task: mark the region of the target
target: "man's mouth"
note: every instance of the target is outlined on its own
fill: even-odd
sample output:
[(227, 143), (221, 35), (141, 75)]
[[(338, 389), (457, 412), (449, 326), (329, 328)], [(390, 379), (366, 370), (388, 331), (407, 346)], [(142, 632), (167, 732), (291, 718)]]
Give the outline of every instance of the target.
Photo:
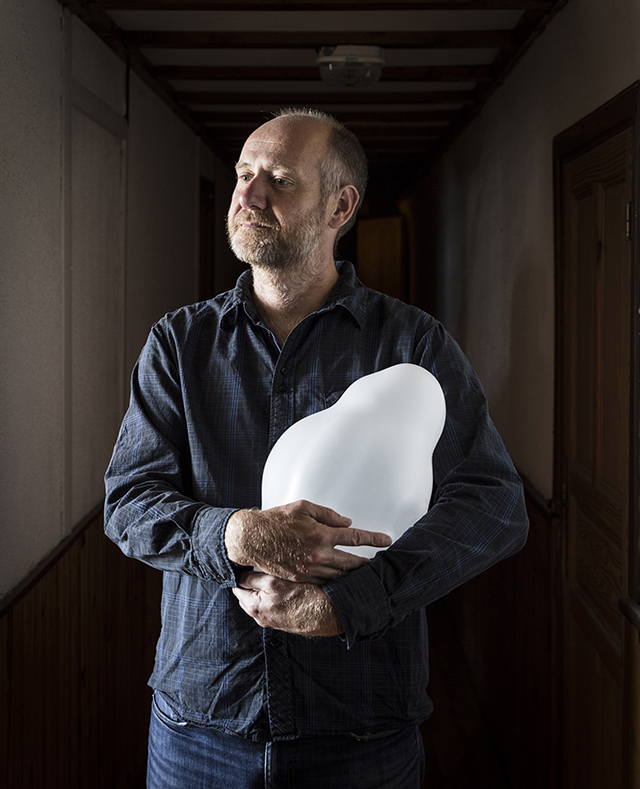
[(252, 216), (244, 216), (237, 217), (234, 224), (236, 228), (253, 229), (261, 230), (263, 229), (276, 230), (279, 228), (275, 223)]

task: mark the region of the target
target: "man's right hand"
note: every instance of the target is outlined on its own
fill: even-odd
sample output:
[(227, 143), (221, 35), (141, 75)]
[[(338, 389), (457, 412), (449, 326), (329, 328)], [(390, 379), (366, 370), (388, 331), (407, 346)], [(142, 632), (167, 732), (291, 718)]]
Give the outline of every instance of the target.
[(266, 510), (241, 510), (233, 513), (227, 524), (225, 535), (225, 545), (229, 559), (239, 564), (256, 568), (271, 575), (294, 582), (320, 584), (340, 576), (367, 563), (368, 559), (336, 549), (336, 545), (352, 546), (365, 545), (384, 548), (391, 544), (391, 537), (382, 533), (349, 528), (351, 521), (330, 509), (304, 500)]

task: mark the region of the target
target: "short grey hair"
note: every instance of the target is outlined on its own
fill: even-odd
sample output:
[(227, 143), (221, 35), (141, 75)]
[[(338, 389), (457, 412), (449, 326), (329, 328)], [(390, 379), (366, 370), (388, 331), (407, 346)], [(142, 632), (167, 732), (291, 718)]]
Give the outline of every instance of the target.
[(315, 118), (329, 124), (331, 128), (328, 144), (328, 156), (320, 163), (321, 193), (325, 201), (338, 189), (347, 185), (353, 185), (358, 192), (359, 198), (356, 208), (348, 222), (339, 229), (336, 241), (353, 227), (365, 193), (368, 179), (368, 164), (366, 155), (360, 142), (354, 134), (332, 115), (318, 110), (306, 108), (285, 108), (274, 113), (274, 118), (299, 117), (308, 117)]

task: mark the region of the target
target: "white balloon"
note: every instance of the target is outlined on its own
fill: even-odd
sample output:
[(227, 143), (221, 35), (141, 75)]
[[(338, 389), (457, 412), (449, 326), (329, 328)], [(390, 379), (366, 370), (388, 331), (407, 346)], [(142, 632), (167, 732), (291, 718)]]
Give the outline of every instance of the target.
[[(283, 433), (272, 449), (264, 467), (262, 485), (262, 508), (266, 509), (304, 499), (330, 508), (352, 520), (353, 527), (388, 533), (394, 542), (428, 511), (433, 485), (432, 455), (444, 427), (446, 412), (445, 398), (437, 379), (422, 367), (412, 364), (399, 364), (360, 378), (348, 387), (335, 405), (300, 420)], [(381, 549), (364, 546), (347, 548), (350, 552), (371, 557)]]

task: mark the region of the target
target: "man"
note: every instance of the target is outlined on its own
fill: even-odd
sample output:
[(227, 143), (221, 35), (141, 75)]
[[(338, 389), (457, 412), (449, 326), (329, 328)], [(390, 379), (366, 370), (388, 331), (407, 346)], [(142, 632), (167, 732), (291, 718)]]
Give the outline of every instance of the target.
[[(155, 325), (133, 373), (131, 400), (107, 475), (106, 532), (125, 552), (164, 571), (163, 622), (151, 684), (155, 692), (149, 744), (148, 786), (158, 788), (338, 787), (358, 789), (410, 789), (422, 783), (423, 757), (418, 725), (430, 714), (426, 605), (524, 545), (527, 527), (520, 482), (489, 416), (481, 386), (456, 344), (430, 315), (362, 287), (350, 263), (333, 261), (336, 238), (352, 225), (366, 185), (366, 160), (358, 141), (334, 119), (312, 111), (286, 111), (251, 134), (241, 152), (228, 220), (229, 241), (236, 255), (250, 266), (233, 291), (168, 315)], [(435, 493), (430, 511), (390, 548), (369, 561), (334, 547), (360, 544), (387, 547), (386, 535), (353, 529), (343, 517), (317, 502), (300, 502), (260, 512), (260, 475), (270, 448), (290, 424), (335, 402), (350, 383), (369, 373), (404, 361), (422, 365), (439, 379), (447, 401), (447, 423), (434, 455)]]

